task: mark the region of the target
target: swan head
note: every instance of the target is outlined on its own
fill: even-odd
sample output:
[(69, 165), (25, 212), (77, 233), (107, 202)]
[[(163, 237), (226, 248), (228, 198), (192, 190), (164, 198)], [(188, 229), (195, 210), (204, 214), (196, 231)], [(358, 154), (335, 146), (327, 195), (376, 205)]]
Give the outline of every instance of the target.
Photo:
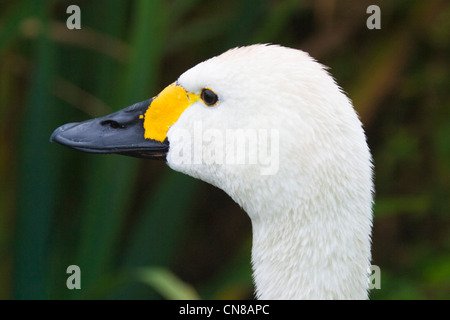
[[(259, 248), (252, 258), (254, 264), (262, 264), (272, 271), (278, 267), (264, 264), (274, 246), (267, 243), (279, 242), (281, 251), (301, 251), (301, 259), (315, 259), (316, 250), (326, 250), (328, 256), (321, 277), (334, 268), (331, 261), (342, 257), (339, 247), (356, 246), (355, 252), (347, 258), (358, 267), (349, 271), (363, 273), (357, 282), (364, 288), (364, 268), (368, 267), (370, 256), (371, 207), (372, 203), (372, 173), (371, 158), (361, 124), (349, 100), (323, 66), (303, 51), (272, 45), (254, 45), (229, 50), (223, 54), (205, 61), (188, 70), (154, 98), (137, 104), (105, 117), (59, 127), (53, 134), (51, 140), (83, 151), (101, 153), (116, 153), (141, 157), (165, 159), (171, 168), (212, 184), (222, 189), (246, 210), (252, 221), (254, 233), (254, 249)], [(267, 273), (255, 269), (255, 281), (269, 288), (272, 281)], [(307, 287), (322, 281), (314, 278), (309, 280), (299, 280), (299, 286)], [(323, 235), (318, 243), (313, 235)], [(332, 281), (320, 288), (326, 291)], [(358, 297), (364, 297), (365, 288)], [(302, 244), (301, 238), (309, 239)], [(289, 268), (298, 262), (292, 261)]]
[[(193, 102), (183, 112), (169, 129), (166, 135), (170, 145), (167, 155), (167, 163), (171, 168), (210, 183), (224, 190), (245, 209), (251, 218), (258, 219), (277, 213), (264, 208), (266, 202), (255, 199), (270, 198), (273, 206), (286, 210), (297, 202), (308, 201), (314, 197), (322, 197), (323, 192), (350, 186), (356, 186), (367, 189), (367, 197), (371, 198), (371, 172), (370, 157), (361, 124), (350, 102), (323, 66), (303, 51), (272, 45), (255, 45), (230, 50), (221, 55), (203, 62), (188, 70), (177, 79), (176, 85), (184, 88), (189, 95), (194, 95)], [(361, 196), (356, 189), (345, 191), (353, 197)], [(213, 95), (212, 103), (208, 106), (208, 94)]]

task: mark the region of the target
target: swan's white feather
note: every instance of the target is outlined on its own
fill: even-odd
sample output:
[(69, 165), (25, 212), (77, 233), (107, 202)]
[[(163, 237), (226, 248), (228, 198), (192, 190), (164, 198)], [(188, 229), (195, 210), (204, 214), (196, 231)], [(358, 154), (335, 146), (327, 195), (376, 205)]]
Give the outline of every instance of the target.
[[(169, 166), (176, 170), (208, 182), (222, 189), (241, 205), (251, 218), (253, 231), (252, 263), (257, 297), (264, 299), (364, 299), (368, 297), (368, 271), (371, 256), (372, 198), (373, 189), (371, 157), (361, 123), (351, 103), (323, 66), (303, 51), (272, 45), (254, 45), (233, 49), (199, 64), (181, 75), (177, 82), (189, 92), (199, 93), (205, 86), (215, 91), (220, 98), (217, 106), (208, 109), (200, 100), (187, 108), (168, 132), (167, 136), (171, 145), (167, 158)], [(203, 129), (213, 129), (224, 134), (226, 130), (242, 128), (276, 130), (279, 135), (279, 164), (275, 174), (261, 175), (260, 164), (227, 164), (212, 157), (199, 163), (176, 161), (175, 151), (183, 148), (181, 144), (186, 143), (183, 133), (193, 133), (199, 122)], [(210, 153), (215, 144), (213, 140), (193, 151), (192, 161), (196, 152)]]

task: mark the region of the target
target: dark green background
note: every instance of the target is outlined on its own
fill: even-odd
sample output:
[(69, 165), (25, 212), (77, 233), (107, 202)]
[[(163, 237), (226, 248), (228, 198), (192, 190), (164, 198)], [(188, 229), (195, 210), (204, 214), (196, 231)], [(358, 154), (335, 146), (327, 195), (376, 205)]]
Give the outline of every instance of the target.
[[(223, 192), (205, 183), (172, 171), (163, 163), (110, 155), (83, 154), (48, 142), (50, 134), (59, 125), (106, 114), (155, 95), (185, 70), (203, 60), (236, 46), (272, 42), (304, 50), (329, 67), (330, 71), (352, 100), (365, 125), (376, 168), (376, 198), (373, 240), (373, 263), (381, 268), (381, 290), (371, 290), (372, 299), (450, 299), (450, 75), (450, 3), (446, 1), (368, 1), (346, 0), (333, 1), (187, 0), (102, 0), (70, 1), (81, 8), (81, 30), (67, 30), (66, 25), (68, 1), (20, 0), (0, 2), (0, 234), (0, 299), (128, 299), (175, 298), (230, 299), (253, 298), (250, 262), (251, 226), (247, 215)], [(83, 289), (70, 291), (66, 286), (66, 268), (72, 264), (80, 265)], [(366, 7), (375, 3), (381, 7), (381, 30), (368, 30)]]

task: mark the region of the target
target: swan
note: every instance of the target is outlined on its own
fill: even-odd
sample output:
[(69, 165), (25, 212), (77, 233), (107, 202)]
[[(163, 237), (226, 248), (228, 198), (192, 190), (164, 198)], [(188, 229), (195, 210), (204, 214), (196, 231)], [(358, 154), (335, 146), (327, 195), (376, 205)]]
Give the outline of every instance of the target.
[[(324, 67), (303, 51), (272, 44), (259, 44), (235, 48), (200, 63), (187, 71), (155, 97), (133, 105), (107, 116), (78, 123), (65, 124), (54, 131), (50, 140), (78, 150), (95, 153), (115, 153), (131, 156), (165, 160), (172, 169), (205, 181), (223, 190), (246, 211), (251, 220), (253, 237), (251, 257), (256, 299), (368, 299), (368, 281), (371, 256), (372, 207), (373, 195), (373, 169), (371, 155), (362, 125), (350, 101)], [(247, 154), (239, 159), (238, 146)]]

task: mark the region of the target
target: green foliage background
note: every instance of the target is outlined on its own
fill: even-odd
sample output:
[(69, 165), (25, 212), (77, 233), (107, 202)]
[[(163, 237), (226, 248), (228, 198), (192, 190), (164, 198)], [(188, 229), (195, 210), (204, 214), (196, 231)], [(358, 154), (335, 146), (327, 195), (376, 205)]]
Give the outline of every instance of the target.
[[(67, 30), (66, 25), (68, 2), (63, 0), (20, 0), (0, 2), (0, 217), (0, 299), (128, 299), (177, 298), (230, 299), (253, 298), (250, 262), (251, 226), (247, 215), (221, 191), (207, 184), (169, 170), (165, 164), (111, 155), (86, 155), (48, 142), (50, 134), (59, 125), (106, 114), (155, 95), (185, 70), (203, 60), (235, 46), (271, 42), (305, 50), (327, 66), (352, 100), (364, 123), (375, 161), (376, 173), (376, 197), (373, 242), (373, 263), (381, 267), (381, 290), (372, 290), (372, 299), (450, 299), (450, 74), (450, 3), (446, 1), (398, 1), (204, 0), (119, 0), (71, 1), (81, 7), (82, 30)], [(73, 264), (79, 265), (82, 272), (82, 290), (68, 290), (66, 268)], [(381, 9), (381, 30), (368, 30), (366, 8), (375, 2)]]

